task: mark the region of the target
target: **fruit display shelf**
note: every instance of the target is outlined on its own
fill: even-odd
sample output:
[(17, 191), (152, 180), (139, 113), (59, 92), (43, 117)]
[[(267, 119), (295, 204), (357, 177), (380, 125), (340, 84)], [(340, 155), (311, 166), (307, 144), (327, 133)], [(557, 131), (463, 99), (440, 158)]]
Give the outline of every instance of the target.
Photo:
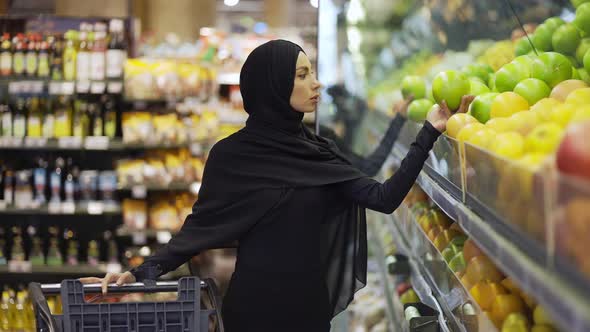
[[(588, 295), (588, 284), (575, 278), (569, 273), (557, 273), (554, 269), (549, 269), (538, 258), (544, 254), (535, 251), (535, 247), (529, 247), (526, 240), (511, 232), (503, 223), (495, 222), (493, 216), (486, 215), (485, 211), (471, 207), (463, 203), (461, 191), (446, 178), (427, 166), (421, 173), (417, 182), (424, 191), (447, 215), (460, 224), (463, 229), (495, 263), (525, 291), (533, 296), (538, 303), (544, 306), (558, 325), (565, 331), (590, 331), (590, 301)], [(402, 159), (406, 150), (402, 145), (394, 148), (393, 158), (398, 162)]]

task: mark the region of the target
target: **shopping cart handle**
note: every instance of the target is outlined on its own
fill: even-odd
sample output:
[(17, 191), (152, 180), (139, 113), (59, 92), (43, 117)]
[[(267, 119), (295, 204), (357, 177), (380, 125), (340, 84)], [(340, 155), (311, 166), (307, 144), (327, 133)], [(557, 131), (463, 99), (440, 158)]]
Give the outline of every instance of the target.
[[(113, 283), (108, 285), (107, 292), (110, 293), (135, 293), (142, 292), (146, 293), (165, 292), (174, 292), (178, 291), (178, 281), (160, 281), (155, 283), (155, 285), (146, 285), (140, 282), (126, 284), (119, 286)], [(53, 295), (60, 294), (61, 284), (42, 284), (41, 287), (43, 294)], [(91, 284), (83, 284), (84, 293), (102, 293), (102, 285), (99, 283), (93, 283)], [(202, 288), (207, 287), (206, 282), (200, 281), (200, 287)]]

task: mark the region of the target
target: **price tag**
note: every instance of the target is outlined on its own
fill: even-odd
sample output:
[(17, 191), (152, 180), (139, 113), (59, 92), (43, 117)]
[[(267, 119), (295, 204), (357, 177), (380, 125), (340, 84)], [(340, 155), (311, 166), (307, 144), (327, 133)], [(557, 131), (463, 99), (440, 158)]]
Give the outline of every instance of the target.
[(87, 210), (88, 214), (93, 215), (99, 215), (103, 214), (104, 210), (104, 206), (102, 202), (89, 202), (88, 205)]
[(2, 211), (6, 210), (7, 204), (7, 202), (3, 200), (1, 200), (0, 203), (0, 211)]
[(45, 147), (47, 144), (47, 138), (41, 137), (26, 137), (24, 142), (24, 146), (27, 147)]
[(48, 91), (50, 95), (58, 95), (62, 93), (62, 83), (58, 82), (50, 82), (48, 86)]
[(61, 85), (61, 94), (66, 95), (70, 95), (74, 94), (75, 88), (75, 83), (73, 82), (62, 82)]
[(32, 81), (31, 84), (31, 91), (35, 94), (39, 94), (43, 93), (43, 89), (44, 83), (43, 81)]
[(172, 236), (170, 232), (168, 231), (158, 231), (156, 235), (157, 241), (157, 242), (161, 244), (165, 244), (169, 242)]
[(90, 81), (84, 80), (82, 81), (78, 81), (76, 85), (76, 92), (79, 93), (88, 93), (90, 90)]
[(62, 212), (61, 203), (59, 202), (50, 202), (48, 205), (48, 213), (51, 214), (58, 214)]
[(122, 267), (121, 264), (117, 263), (108, 263), (106, 266), (106, 272), (109, 273), (119, 273), (122, 271)]
[(92, 81), (90, 88), (90, 92), (93, 94), (100, 94), (104, 93), (106, 85), (106, 83), (102, 81), (94, 81), (93, 83)]
[(134, 231), (132, 234), (132, 241), (134, 245), (143, 245), (147, 243), (147, 239), (146, 235), (144, 231)]
[(73, 202), (63, 202), (61, 208), (63, 214), (74, 214), (75, 212), (75, 203)]
[(80, 148), (82, 145), (82, 139), (83, 138), (79, 137), (69, 136), (71, 137), (60, 137), (58, 140), (58, 147), (65, 149), (73, 149)]
[(147, 189), (145, 185), (136, 185), (134, 186), (133, 186), (131, 191), (132, 193), (132, 197), (138, 199), (142, 199), (146, 198), (147, 194)]
[(8, 264), (8, 268), (9, 272), (18, 273), (30, 273), (32, 270), (32, 265), (30, 261), (9, 261)]
[(84, 148), (90, 150), (107, 150), (109, 145), (109, 138), (106, 136), (94, 136), (92, 137), (88, 137), (86, 138)]
[(21, 82), (17, 82), (19, 81), (15, 82), (9, 82), (8, 88), (9, 92), (9, 94), (17, 94), (21, 92)]
[(123, 88), (123, 82), (117, 81), (119, 82), (109, 82), (107, 86), (107, 92), (113, 94), (118, 94), (122, 92)]

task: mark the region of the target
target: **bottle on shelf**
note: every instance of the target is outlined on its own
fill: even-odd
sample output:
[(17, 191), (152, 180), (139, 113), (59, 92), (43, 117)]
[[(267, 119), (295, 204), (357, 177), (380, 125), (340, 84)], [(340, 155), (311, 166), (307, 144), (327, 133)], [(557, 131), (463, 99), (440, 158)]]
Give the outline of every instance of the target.
[(59, 35), (49, 36), (50, 59), (51, 79), (56, 81), (64, 79), (63, 65), (64, 57), (63, 51), (64, 45), (64, 41), (62, 36)]
[(42, 241), (37, 232), (36, 228), (31, 226), (28, 229), (29, 236), (31, 237), (31, 250), (29, 254), (29, 260), (33, 266), (40, 266), (45, 264), (45, 257), (43, 252)]
[(90, 57), (91, 51), (89, 47), (89, 36), (91, 32), (91, 25), (83, 22), (80, 26), (79, 36), (79, 40), (77, 56), (76, 61), (76, 79), (79, 81), (86, 81), (90, 79)]
[(49, 53), (50, 49), (49, 40), (39, 40), (38, 45), (38, 64), (37, 73), (38, 77), (42, 78), (46, 78), (50, 77), (51, 69), (50, 57)]
[(26, 299), (25, 294), (22, 290), (16, 293), (15, 304), (15, 308), (14, 331), (24, 331), (26, 326), (29, 324), (26, 322), (25, 301)]
[(62, 172), (64, 165), (64, 161), (62, 157), (57, 157), (55, 163), (55, 167), (50, 176), (51, 198), (51, 202), (60, 204), (61, 200)]
[(26, 47), (27, 51), (25, 57), (25, 70), (26, 76), (31, 77), (36, 76), (38, 67), (38, 38), (36, 34), (31, 34), (28, 38), (28, 42)]
[(12, 51), (12, 45), (9, 33), (4, 33), (1, 40), (0, 49), (0, 75), (4, 76), (8, 76), (12, 75), (12, 60), (13, 56)]
[(1, 128), (0, 136), (9, 137), (13, 136), (12, 112), (8, 104), (9, 103), (3, 103), (0, 107), (0, 130)]
[(42, 111), (43, 122), (42, 127), (42, 136), (45, 137), (50, 138), (55, 136), (55, 117), (54, 110), (52, 106), (48, 99), (42, 98), (44, 99), (40, 99), (40, 107)]
[(23, 240), (19, 229), (15, 227), (14, 229), (13, 227), (13, 235), (14, 237), (11, 252), (11, 260), (21, 262), (25, 261), (25, 253), (23, 244)]
[(104, 80), (105, 76), (105, 72), (106, 60), (105, 54), (107, 46), (106, 41), (106, 24), (99, 22), (94, 24), (94, 40), (91, 49), (91, 65), (90, 78), (93, 80)]
[(14, 202), (14, 171), (9, 168), (7, 168), (4, 172), (3, 180), (4, 190), (3, 189), (4, 195), (4, 202), (8, 205), (12, 205)]
[(88, 104), (85, 98), (80, 98), (75, 101), (74, 111), (72, 118), (72, 130), (73, 136), (80, 137), (84, 137), (88, 136), (88, 134), (90, 123), (90, 117), (88, 111)]
[(7, 263), (6, 250), (5, 252), (6, 246), (6, 236), (4, 228), (0, 227), (0, 265), (6, 265)]
[(47, 161), (42, 158), (38, 158), (36, 167), (33, 172), (34, 176), (34, 180), (33, 180), (35, 188), (35, 202), (39, 205), (44, 204), (48, 201), (45, 194), (47, 185), (47, 171), (48, 165)]
[(91, 266), (97, 266), (99, 263), (99, 255), (100, 257), (98, 243), (96, 240), (91, 240), (89, 243), (88, 247), (87, 258), (87, 263)]
[(72, 135), (72, 120), (73, 112), (70, 100), (68, 96), (60, 95), (53, 101), (55, 118), (55, 128), (54, 137), (66, 137)]
[(124, 22), (119, 19), (112, 19), (109, 24), (110, 39), (106, 55), (106, 78), (123, 78), (123, 69), (127, 55), (124, 34)]
[(14, 314), (15, 312), (13, 308), (13, 301), (11, 300), (10, 291), (6, 288), (2, 293), (2, 301), (0, 305), (0, 330), (5, 331), (12, 331), (14, 326), (13, 324), (14, 318)]
[(28, 105), (27, 128), (27, 136), (32, 137), (42, 137), (42, 128), (43, 116), (42, 112), (40, 108), (39, 97), (34, 96), (34, 97), (28, 99), (26, 103)]
[(91, 136), (104, 136), (103, 129), (103, 121), (101, 111), (101, 109), (97, 103), (92, 102), (88, 104), (89, 129), (87, 133)]
[(63, 79), (65, 80), (72, 81), (76, 79), (77, 59), (77, 52), (76, 44), (77, 32), (74, 30), (68, 30), (65, 35), (65, 45), (63, 49), (63, 59), (62, 63), (63, 67)]
[(27, 124), (26, 121), (27, 112), (25, 99), (21, 96), (19, 96), (16, 101), (16, 105), (13, 116), (13, 137), (25, 137), (26, 135)]
[(65, 201), (70, 203), (74, 203), (74, 202), (80, 195), (80, 190), (79, 177), (80, 171), (78, 166), (74, 163), (72, 158), (68, 158), (66, 164), (66, 170), (67, 168), (66, 176), (64, 181)]
[(114, 138), (116, 135), (117, 122), (116, 117), (117, 116), (112, 96), (106, 94), (101, 97), (102, 101), (101, 105), (104, 125), (104, 130), (103, 134), (110, 138)]
[(78, 257), (78, 242), (75, 238), (74, 232), (70, 229), (66, 229), (64, 232), (64, 240), (67, 244), (67, 253), (66, 258), (67, 264), (71, 266), (75, 266), (79, 264)]
[(15, 207), (22, 209), (30, 208), (33, 204), (33, 194), (31, 181), (32, 175), (30, 170), (21, 170), (16, 173), (14, 196), (14, 203)]
[(25, 74), (25, 69), (26, 63), (25, 59), (26, 45), (27, 43), (23, 34), (19, 32), (14, 38), (12, 43), (14, 48), (13, 57), (13, 66), (12, 71), (14, 76), (21, 76)]
[(58, 234), (58, 230), (54, 227), (50, 227), (49, 230), (50, 236), (48, 254), (47, 253), (46, 264), (49, 266), (61, 266), (63, 263), (62, 256), (59, 247)]

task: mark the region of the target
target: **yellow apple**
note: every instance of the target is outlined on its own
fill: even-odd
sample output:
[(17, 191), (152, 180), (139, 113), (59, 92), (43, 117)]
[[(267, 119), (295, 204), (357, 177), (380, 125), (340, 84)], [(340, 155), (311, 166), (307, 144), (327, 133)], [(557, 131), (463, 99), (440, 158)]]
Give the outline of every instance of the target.
[(470, 123), (478, 123), (477, 119), (470, 115), (465, 113), (457, 113), (452, 116), (447, 120), (446, 130), (447, 135), (453, 138), (457, 138), (459, 131), (465, 126)]
[(487, 128), (491, 129), (498, 133), (513, 131), (514, 131), (513, 124), (514, 123), (507, 118), (493, 118), (495, 119), (491, 119), (485, 124)]
[(494, 130), (488, 128), (484, 128), (476, 132), (464, 141), (478, 147), (482, 149), (488, 149), (490, 144), (495, 138), (497, 134)]
[(590, 120), (590, 105), (586, 106), (584, 106), (576, 110), (570, 121), (570, 123), (578, 123)]
[(490, 146), (491, 151), (500, 156), (510, 159), (516, 159), (522, 156), (524, 153), (525, 140), (524, 140), (523, 136), (516, 132), (505, 132), (497, 135), (495, 139)]
[(536, 112), (528, 111), (522, 111), (512, 115), (509, 119), (513, 122), (514, 131), (519, 133), (524, 136), (528, 135), (531, 130), (539, 124), (540, 120), (538, 115)]
[(554, 153), (558, 147), (562, 139), (564, 131), (562, 127), (554, 123), (543, 123), (534, 128), (525, 138), (525, 151), (529, 153), (546, 154)]
[(477, 122), (478, 123), (470, 123), (466, 125), (458, 132), (457, 136), (457, 140), (461, 142), (463, 142), (470, 138), (473, 134), (480, 130), (485, 129), (485, 125), (481, 123)]
[(492, 103), (491, 108), (491, 118), (508, 117), (515, 113), (529, 109), (529, 104), (527, 100), (519, 95), (513, 92), (503, 92), (496, 97)]
[(576, 110), (576, 106), (566, 103), (556, 107), (551, 114), (551, 121), (559, 125), (563, 128), (567, 127), (574, 114)]
[(589, 103), (590, 99), (590, 88), (583, 88), (574, 91), (570, 93), (566, 99), (565, 103), (575, 105), (584, 105)]
[(549, 122), (551, 118), (550, 117), (553, 110), (557, 106), (562, 104), (562, 102), (556, 99), (550, 98), (544, 98), (536, 103), (531, 107), (530, 111), (537, 113), (539, 116), (540, 121), (545, 122)]

